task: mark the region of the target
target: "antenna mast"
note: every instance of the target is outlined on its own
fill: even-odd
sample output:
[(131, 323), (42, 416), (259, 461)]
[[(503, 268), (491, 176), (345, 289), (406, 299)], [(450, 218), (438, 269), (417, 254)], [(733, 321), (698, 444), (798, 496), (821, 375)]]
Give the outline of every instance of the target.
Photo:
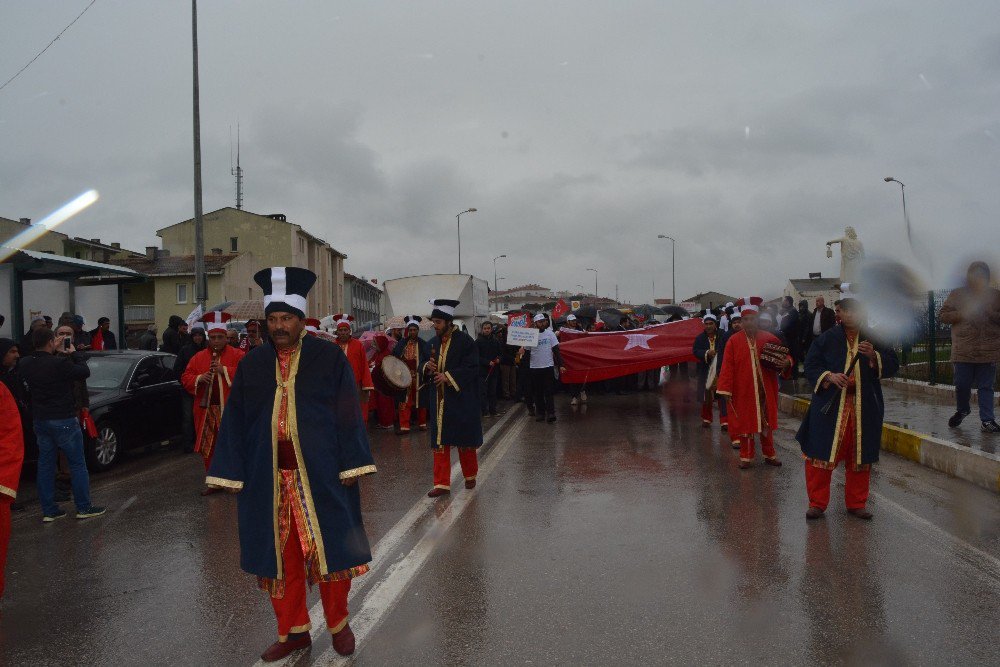
[(236, 209), (241, 210), (243, 209), (243, 171), (240, 165), (240, 150), (239, 127), (238, 123), (237, 130), (237, 140), (236, 163), (235, 168), (231, 168), (231, 174), (235, 176), (236, 182)]

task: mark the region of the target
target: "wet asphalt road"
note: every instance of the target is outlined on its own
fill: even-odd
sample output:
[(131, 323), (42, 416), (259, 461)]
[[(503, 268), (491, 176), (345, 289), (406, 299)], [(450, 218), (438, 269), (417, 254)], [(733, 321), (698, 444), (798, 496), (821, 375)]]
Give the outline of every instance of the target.
[[(508, 416), (489, 439), (478, 489), (436, 501), (422, 498), (430, 483), (430, 455), (422, 438), (371, 432), (380, 474), (363, 482), (366, 523), (380, 563), (359, 581), (351, 605), (360, 648), (352, 662), (360, 665), (433, 664), (840, 664), (998, 664), (1000, 652), (1000, 499), (994, 494), (889, 455), (874, 475), (873, 523), (844, 515), (837, 481), (826, 519), (806, 525), (803, 472), (787, 431), (778, 436), (785, 467), (739, 470), (725, 434), (701, 427), (692, 403), (653, 393), (592, 398), (586, 409), (572, 409), (560, 399), (560, 421), (554, 425), (529, 422), (520, 410)], [(16, 516), (0, 632), (0, 659), (5, 664), (93, 664), (250, 665), (274, 637), (274, 622), (266, 599), (237, 567), (234, 502), (229, 496), (198, 497), (203, 470), (197, 457), (160, 453), (135, 459), (114, 478), (95, 477), (95, 499), (112, 507), (103, 519), (40, 525), (36, 507)], [(320, 633), (311, 653), (298, 656), (298, 664), (330, 664), (329, 639)]]

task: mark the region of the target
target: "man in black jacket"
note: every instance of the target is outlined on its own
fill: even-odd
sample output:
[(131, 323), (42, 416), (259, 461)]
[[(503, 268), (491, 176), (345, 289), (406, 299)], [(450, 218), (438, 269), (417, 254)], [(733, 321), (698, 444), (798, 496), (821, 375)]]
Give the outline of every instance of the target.
[(478, 346), (481, 408), (482, 416), (498, 416), (497, 405), (497, 389), (500, 372), (499, 366), (501, 354), (501, 346), (494, 336), (492, 323), (484, 322), (476, 342)]
[[(110, 350), (117, 350), (118, 346), (115, 334), (111, 331), (110, 324), (110, 318), (101, 316), (98, 320), (98, 327), (88, 332), (92, 343), (93, 349)], [(101, 340), (101, 345), (99, 349), (94, 341)]]
[(18, 369), (29, 387), (34, 429), (38, 444), (37, 484), (44, 522), (52, 522), (67, 515), (56, 504), (54, 498), (55, 471), (58, 451), (62, 450), (70, 465), (73, 496), (77, 509), (77, 519), (84, 519), (105, 514), (105, 508), (90, 504), (89, 477), (85, 461), (83, 436), (76, 412), (73, 388), (74, 382), (89, 377), (90, 371), (83, 357), (77, 353), (70, 337), (61, 335), (58, 339), (50, 329), (38, 329), (32, 335), (34, 352), (20, 362)]
[(807, 323), (807, 345), (803, 353), (804, 357), (808, 352), (808, 350), (814, 340), (833, 327), (836, 323), (836, 316), (833, 310), (825, 306), (825, 298), (822, 296), (816, 298), (815, 303), (816, 308), (811, 314), (810, 318)]
[[(186, 333), (187, 324), (184, 319), (176, 315), (169, 317), (168, 326), (163, 333), (160, 350), (177, 355), (183, 346), (183, 337)], [(182, 326), (185, 331), (182, 332)]]
[[(175, 359), (173, 369), (177, 379), (180, 379), (194, 355), (206, 347), (207, 343), (206, 334), (204, 328), (197, 326), (191, 329), (190, 342), (183, 346), (180, 352)], [(182, 448), (185, 453), (190, 453), (194, 451), (195, 438), (193, 412), (194, 397), (185, 390), (182, 399), (183, 438)]]

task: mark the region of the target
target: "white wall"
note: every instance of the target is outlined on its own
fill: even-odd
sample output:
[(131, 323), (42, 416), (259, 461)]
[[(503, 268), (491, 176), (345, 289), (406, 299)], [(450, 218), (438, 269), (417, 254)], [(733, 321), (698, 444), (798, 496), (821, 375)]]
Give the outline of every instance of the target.
[(98, 319), (105, 316), (111, 320), (111, 331), (118, 335), (119, 331), (118, 304), (118, 290), (116, 285), (89, 285), (75, 287), (75, 313), (84, 316), (86, 331), (96, 328)]
[(33, 314), (51, 315), (54, 326), (63, 312), (70, 310), (69, 283), (55, 280), (26, 280), (22, 281), (23, 291), (22, 301), (24, 326), (27, 331)]

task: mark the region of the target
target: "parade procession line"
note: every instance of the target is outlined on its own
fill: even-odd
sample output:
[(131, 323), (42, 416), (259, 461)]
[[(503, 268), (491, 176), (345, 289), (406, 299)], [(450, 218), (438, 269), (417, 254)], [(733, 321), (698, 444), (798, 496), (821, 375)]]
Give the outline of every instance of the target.
[[(372, 548), (373, 556), (368, 575), (354, 579), (348, 601), (364, 597), (361, 606), (357, 611), (351, 611), (350, 621), (358, 649), (400, 598), (441, 540), (476, 496), (476, 490), (465, 490), (460, 464), (457, 460), (451, 470), (453, 488), (463, 490), (450, 498), (446, 507), (439, 511), (440, 499), (424, 497), (416, 502), (407, 512)], [(525, 421), (516, 419), (523, 411), (522, 405), (515, 405), (484, 434), (484, 444), (479, 448), (480, 464), (477, 481), (480, 486), (488, 479), (496, 464), (505, 455), (523, 429)], [(320, 665), (348, 664), (351, 658), (342, 658), (328, 646), (322, 653), (311, 660), (311, 651), (299, 651), (280, 661), (268, 663), (258, 660), (253, 667), (268, 665), (289, 667), (310, 662)], [(310, 608), (311, 636), (314, 642), (328, 634), (321, 601)], [(400, 547), (413, 540), (413, 531), (422, 523), (427, 524), (410, 550), (404, 552)], [(515, 425), (506, 428), (512, 420)]]

